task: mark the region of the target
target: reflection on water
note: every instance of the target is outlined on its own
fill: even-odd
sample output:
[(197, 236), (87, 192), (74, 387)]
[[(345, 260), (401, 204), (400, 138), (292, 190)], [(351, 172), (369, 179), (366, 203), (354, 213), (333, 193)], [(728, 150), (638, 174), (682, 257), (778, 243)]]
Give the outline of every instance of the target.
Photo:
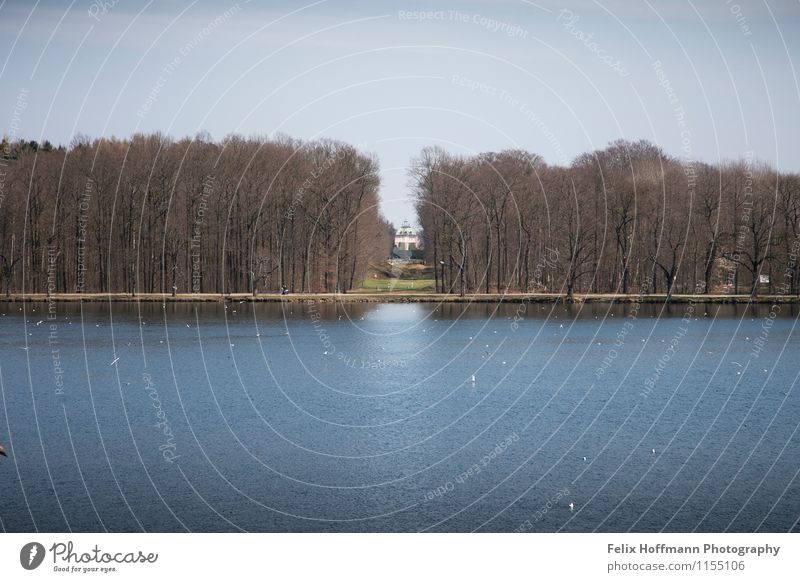
[(622, 305), (294, 303), (52, 304), (0, 303), (0, 359), (4, 413), (0, 418), (0, 439), (11, 456), (0, 460), (1, 524), (7, 531), (473, 531), (786, 531), (798, 528), (800, 459), (797, 306), (653, 304)]

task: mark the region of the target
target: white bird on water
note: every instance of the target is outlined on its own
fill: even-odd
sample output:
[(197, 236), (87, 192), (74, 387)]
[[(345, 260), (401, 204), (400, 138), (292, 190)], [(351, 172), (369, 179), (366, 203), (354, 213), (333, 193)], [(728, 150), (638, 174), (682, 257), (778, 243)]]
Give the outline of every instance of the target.
[(583, 456), (583, 461), (585, 462), (587, 461), (587, 457), (585, 456)]
[(574, 510), (574, 503), (572, 502), (570, 502), (569, 505), (570, 512), (573, 512)]
[(651, 454), (654, 455), (655, 455), (656, 452), (654, 448), (651, 450)]
[(476, 380), (476, 379), (475, 375), (471, 375), (471, 376), (470, 380), (472, 384), (475, 384)]

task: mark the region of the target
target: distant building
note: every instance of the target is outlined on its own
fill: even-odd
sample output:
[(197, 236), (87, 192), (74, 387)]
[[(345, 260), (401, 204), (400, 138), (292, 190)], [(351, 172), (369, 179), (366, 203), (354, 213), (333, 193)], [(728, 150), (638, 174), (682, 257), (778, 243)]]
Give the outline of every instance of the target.
[(422, 244), (419, 236), (413, 228), (409, 224), (406, 219), (397, 231), (394, 238), (394, 247), (392, 255), (394, 259), (409, 260), (423, 260)]
[(410, 226), (407, 220), (405, 220), (400, 229), (396, 232), (394, 244), (395, 248), (406, 250), (414, 250), (420, 247), (420, 243), (419, 236), (417, 235), (415, 230)]

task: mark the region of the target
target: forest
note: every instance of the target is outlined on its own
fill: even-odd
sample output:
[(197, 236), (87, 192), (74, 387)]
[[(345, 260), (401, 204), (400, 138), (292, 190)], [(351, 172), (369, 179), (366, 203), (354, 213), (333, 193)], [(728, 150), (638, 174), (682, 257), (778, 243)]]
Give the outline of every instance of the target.
[(410, 181), (426, 246), (426, 260), (434, 266), (437, 291), (449, 293), (488, 292), (612, 293), (637, 294), (800, 294), (800, 175), (778, 172), (747, 153), (743, 158), (714, 165), (670, 156), (648, 141), (619, 141), (601, 150), (580, 155), (566, 167), (548, 165), (537, 155), (520, 149), (468, 156), (453, 155), (438, 147), (425, 148), (410, 166)]
[(301, 141), (282, 136), (272, 139), (229, 136), (217, 144), (206, 135), (176, 141), (159, 134), (135, 135), (126, 140), (75, 138), (68, 147), (54, 147), (48, 142), (3, 142), (0, 163), (0, 264), (4, 293), (169, 293), (235, 293), (278, 292), (284, 285), (292, 292), (345, 292), (361, 283), (371, 260), (387, 258), (392, 244), (390, 226), (378, 211), (379, 180), (377, 159), (343, 143), (331, 140)]
[[(175, 140), (160, 134), (136, 135), (128, 139), (91, 139), (79, 135), (68, 147), (21, 141), (0, 143), (0, 273), (4, 293), (276, 293), (284, 287), (290, 292), (346, 292), (361, 286), (372, 264), (390, 257), (394, 230), (379, 210), (379, 166), (377, 158), (339, 141), (229, 136), (217, 143), (206, 134)], [(648, 141), (619, 141), (601, 150), (580, 155), (567, 166), (548, 165), (539, 155), (518, 149), (463, 157), (429, 146), (410, 162), (409, 179), (429, 266), (433, 266), (437, 292), (457, 294), (507, 292), (662, 294), (800, 294), (800, 175), (779, 172), (749, 155), (714, 165), (672, 157)]]

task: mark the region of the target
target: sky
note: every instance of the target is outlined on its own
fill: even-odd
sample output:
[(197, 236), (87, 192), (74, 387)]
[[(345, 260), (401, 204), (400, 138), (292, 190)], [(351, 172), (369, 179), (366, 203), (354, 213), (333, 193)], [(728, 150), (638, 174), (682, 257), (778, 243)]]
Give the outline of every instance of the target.
[(785, 171), (800, 171), (800, 85), (794, 56), (800, 55), (800, 1), (703, 0), (579, 1), (475, 0), (412, 2), (321, 0), (315, 2), (74, 0), (70, 2), (0, 0), (0, 128), (7, 136), (66, 144), (77, 134), (123, 138), (137, 132), (160, 131), (177, 138), (205, 131), (218, 140), (229, 134), (343, 139), (380, 159), (382, 212), (395, 225), (415, 218), (406, 168), (423, 147), (437, 145), (463, 156), (520, 147), (539, 154), (550, 164), (569, 164), (578, 154), (602, 148), (615, 139), (649, 139), (677, 158), (710, 162), (752, 156)]

